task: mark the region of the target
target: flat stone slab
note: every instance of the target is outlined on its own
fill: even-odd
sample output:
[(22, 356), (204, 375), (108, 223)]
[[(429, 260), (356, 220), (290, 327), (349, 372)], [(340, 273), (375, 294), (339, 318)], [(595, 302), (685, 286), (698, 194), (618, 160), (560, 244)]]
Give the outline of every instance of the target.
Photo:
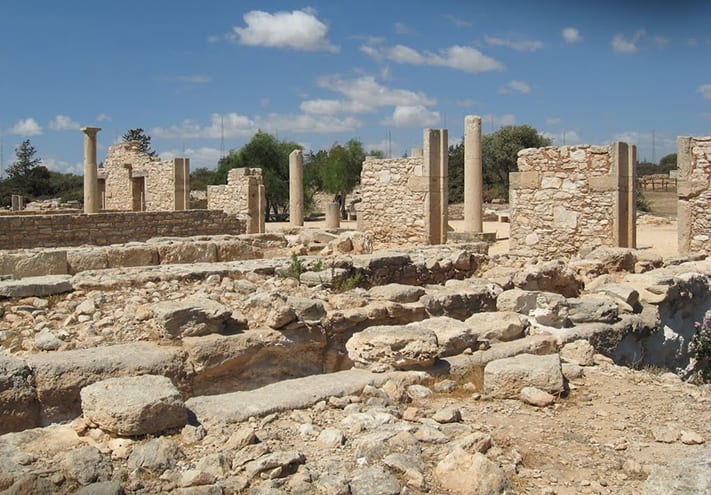
[(160, 334), (165, 337), (172, 338), (179, 338), (185, 336), (199, 336), (214, 333), (221, 333), (225, 328), (225, 324), (231, 316), (231, 310), (222, 304), (205, 297), (194, 296), (178, 301), (163, 301), (153, 305), (152, 310)]
[(0, 281), (0, 298), (21, 298), (35, 296), (42, 297), (69, 292), (73, 290), (70, 275), (46, 275), (48, 276), (30, 277), (17, 280), (4, 280)]
[(194, 397), (186, 401), (186, 405), (196, 416), (201, 423), (233, 423), (243, 421), (253, 416), (258, 417), (281, 411), (305, 408), (330, 397), (357, 394), (367, 385), (380, 386), (389, 378), (387, 374), (374, 374), (367, 371), (354, 369), (329, 374), (317, 375), (278, 382), (255, 390), (234, 392), (226, 394)]
[(124, 436), (134, 436), (160, 433), (167, 430), (184, 426), (187, 422), (187, 412), (180, 393), (168, 377), (153, 375), (141, 375), (143, 376), (111, 378), (94, 383), (81, 390), (81, 404), (84, 417), (105, 431)]

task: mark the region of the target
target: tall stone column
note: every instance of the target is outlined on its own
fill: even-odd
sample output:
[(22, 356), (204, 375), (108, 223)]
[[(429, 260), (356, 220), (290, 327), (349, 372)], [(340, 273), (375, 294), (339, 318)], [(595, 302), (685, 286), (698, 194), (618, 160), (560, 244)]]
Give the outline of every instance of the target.
[(84, 133), (84, 213), (89, 214), (98, 213), (99, 209), (99, 200), (97, 170), (97, 133), (102, 129), (94, 127), (85, 127), (80, 130)]
[(303, 154), (301, 150), (293, 150), (289, 156), (289, 217), (291, 226), (304, 226), (303, 175)]
[(465, 231), (473, 233), (481, 233), (483, 229), (482, 213), (483, 197), (483, 183), (481, 137), (481, 117), (470, 115), (465, 117), (464, 152), (464, 209)]

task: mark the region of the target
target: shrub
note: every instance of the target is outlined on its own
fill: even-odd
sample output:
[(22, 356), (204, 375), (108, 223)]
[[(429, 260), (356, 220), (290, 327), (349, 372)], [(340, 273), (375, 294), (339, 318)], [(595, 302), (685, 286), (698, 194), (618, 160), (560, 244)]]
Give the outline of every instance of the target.
[(689, 354), (693, 361), (691, 364), (692, 368), (692, 379), (697, 376), (700, 381), (711, 382), (711, 309), (704, 314), (703, 322), (695, 322), (696, 331), (691, 340), (689, 346)]

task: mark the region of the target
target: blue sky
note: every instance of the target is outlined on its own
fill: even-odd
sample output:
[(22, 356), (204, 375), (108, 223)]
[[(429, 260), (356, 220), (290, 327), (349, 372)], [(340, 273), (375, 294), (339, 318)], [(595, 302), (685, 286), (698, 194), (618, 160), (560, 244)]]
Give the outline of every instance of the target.
[(0, 129), (5, 169), (14, 161), (14, 147), (28, 137), (50, 169), (81, 173), (83, 156), (81, 126), (100, 126), (98, 160), (127, 129), (142, 127), (152, 136), (153, 148), (163, 156), (189, 156), (192, 168), (215, 167), (223, 149), (239, 149), (259, 128), (316, 150), (356, 137), (370, 149), (382, 149), (398, 156), (421, 144), (423, 127), (448, 127), (451, 144), (462, 138), (464, 115), (482, 115), (484, 133), (507, 124), (529, 124), (553, 138), (555, 144), (605, 144), (618, 139), (637, 144), (639, 159), (658, 159), (675, 150), (677, 135), (711, 135), (711, 2), (693, 1), (449, 1), (239, 1), (133, 0), (109, 1), (3, 0), (0, 12)]

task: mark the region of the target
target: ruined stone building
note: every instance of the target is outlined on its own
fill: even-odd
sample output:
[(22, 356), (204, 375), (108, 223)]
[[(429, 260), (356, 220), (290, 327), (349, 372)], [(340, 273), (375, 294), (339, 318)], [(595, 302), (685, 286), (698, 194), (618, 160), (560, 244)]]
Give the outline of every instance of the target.
[(266, 203), (266, 197), (261, 168), (236, 168), (228, 172), (227, 185), (211, 185), (207, 187), (207, 209), (212, 210), (221, 210), (228, 214), (238, 215), (245, 218), (247, 233), (265, 233)]
[(691, 252), (711, 252), (711, 137), (690, 137), (682, 136), (677, 139), (678, 151), (678, 184), (677, 188), (678, 202), (678, 245), (680, 254), (685, 254)]
[(110, 147), (103, 165), (98, 170), (99, 207), (103, 210), (134, 211), (173, 211), (189, 209), (189, 197), (190, 189), (189, 178), (190, 174), (188, 158), (176, 158), (169, 160), (162, 160), (139, 151), (135, 142), (123, 142)]

